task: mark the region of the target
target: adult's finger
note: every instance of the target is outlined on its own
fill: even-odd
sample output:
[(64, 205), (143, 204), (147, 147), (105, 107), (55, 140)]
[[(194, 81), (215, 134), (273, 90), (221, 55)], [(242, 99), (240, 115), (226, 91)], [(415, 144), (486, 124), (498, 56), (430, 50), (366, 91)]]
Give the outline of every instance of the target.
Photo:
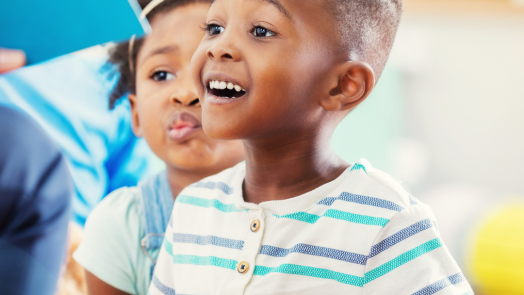
[(10, 49), (0, 48), (0, 73), (3, 73), (12, 70), (16, 69), (25, 65), (26, 61), (26, 56), (24, 52), (20, 50), (16, 50)]

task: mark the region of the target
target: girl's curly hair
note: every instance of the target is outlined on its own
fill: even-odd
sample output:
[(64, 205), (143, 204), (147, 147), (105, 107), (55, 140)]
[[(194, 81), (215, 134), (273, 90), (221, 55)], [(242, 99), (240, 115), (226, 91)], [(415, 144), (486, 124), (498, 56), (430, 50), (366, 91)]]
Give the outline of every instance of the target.
[[(136, 92), (136, 65), (133, 74), (130, 69), (130, 59), (135, 66), (138, 53), (143, 43), (144, 39), (142, 38), (137, 38), (134, 42), (132, 50), (132, 55), (130, 58), (129, 41), (119, 43), (109, 50), (109, 57), (105, 68), (109, 71), (109, 77), (110, 79), (117, 75), (117, 81), (109, 96), (109, 109), (113, 109), (117, 101), (125, 95), (130, 93), (135, 94)], [(148, 13), (147, 19), (151, 22), (155, 16), (172, 10), (179, 7), (194, 3), (210, 3), (212, 0), (165, 0)], [(142, 9), (149, 4), (152, 0), (138, 0), (139, 3)]]

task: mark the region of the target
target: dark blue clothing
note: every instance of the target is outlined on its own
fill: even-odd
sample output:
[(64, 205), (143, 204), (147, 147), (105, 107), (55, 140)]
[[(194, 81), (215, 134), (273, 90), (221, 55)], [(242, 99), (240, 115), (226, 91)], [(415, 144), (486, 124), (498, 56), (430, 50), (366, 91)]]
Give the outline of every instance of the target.
[(65, 257), (68, 222), (70, 218), (70, 201), (73, 195), (71, 178), (65, 162), (57, 146), (49, 139), (44, 131), (33, 120), (19, 112), (0, 106), (0, 295), (11, 295), (54, 294), (61, 265)]
[(156, 159), (143, 138), (138, 138), (132, 133), (130, 109), (128, 100), (123, 98), (113, 111), (108, 109), (108, 98), (115, 80), (108, 80), (102, 69), (107, 59), (104, 51), (93, 48), (85, 52), (67, 55), (36, 65), (24, 67), (15, 71), (0, 75), (0, 105), (19, 110), (28, 115), (39, 124), (59, 147), (69, 167), (74, 184), (75, 189), (72, 201), (73, 220), (83, 226), (89, 213), (107, 194), (118, 188), (128, 186), (136, 186), (139, 180), (148, 178), (162, 169), (163, 163)]

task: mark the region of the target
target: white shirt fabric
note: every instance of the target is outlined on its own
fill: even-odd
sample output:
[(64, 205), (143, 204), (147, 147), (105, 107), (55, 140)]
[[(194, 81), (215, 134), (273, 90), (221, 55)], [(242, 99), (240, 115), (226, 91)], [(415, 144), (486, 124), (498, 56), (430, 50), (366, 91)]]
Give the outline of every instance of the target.
[(283, 295), (300, 294), (385, 294), (448, 295), (474, 294), (466, 279), (442, 242), (431, 210), (410, 195), (388, 175), (374, 168), (365, 160), (360, 160), (333, 181), (300, 196), (281, 201), (270, 201), (257, 204), (243, 202), (242, 187), (245, 175), (245, 162), (188, 187), (177, 197), (149, 291), (150, 295), (169, 294), (250, 294), (279, 294)]

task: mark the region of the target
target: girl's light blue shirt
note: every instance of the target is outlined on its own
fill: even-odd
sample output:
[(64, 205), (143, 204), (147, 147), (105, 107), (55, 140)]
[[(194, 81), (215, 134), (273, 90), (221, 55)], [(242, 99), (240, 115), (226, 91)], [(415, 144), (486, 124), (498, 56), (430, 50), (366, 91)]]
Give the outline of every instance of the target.
[(109, 195), (95, 208), (87, 220), (85, 228), (83, 241), (73, 256), (78, 263), (101, 280), (114, 287), (130, 294), (146, 295), (148, 289), (155, 264), (174, 202), (165, 171), (164, 171), (134, 187), (120, 188)]

